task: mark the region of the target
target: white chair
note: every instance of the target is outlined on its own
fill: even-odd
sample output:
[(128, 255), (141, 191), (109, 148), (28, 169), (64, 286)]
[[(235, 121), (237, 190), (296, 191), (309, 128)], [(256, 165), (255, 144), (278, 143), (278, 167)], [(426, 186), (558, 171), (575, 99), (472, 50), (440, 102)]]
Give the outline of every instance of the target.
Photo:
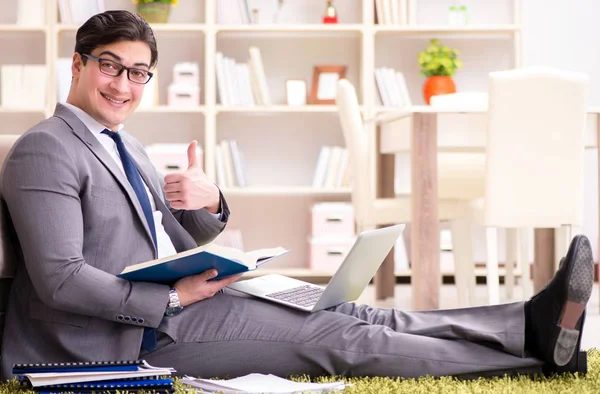
[(517, 228), (518, 247), (517, 260), (521, 268), (525, 299), (532, 293), (529, 271), (527, 232), (533, 228), (558, 228), (567, 234), (559, 235), (559, 250), (566, 252), (569, 243), (582, 220), (584, 153), (584, 136), (586, 117), (588, 78), (585, 74), (556, 70), (544, 66), (489, 73), (489, 98), (484, 199), (473, 204), (473, 220), (487, 227), (487, 275), (489, 304), (499, 303), (498, 279), (497, 228)]
[[(459, 92), (432, 96), (430, 100), (430, 106), (438, 108), (464, 110), (477, 110), (488, 111), (489, 94), (485, 92), (471, 91), (473, 92)], [(517, 259), (517, 251), (519, 247), (517, 240), (518, 235), (515, 229), (506, 229), (505, 256), (505, 287), (506, 297), (509, 299), (513, 298), (513, 291), (515, 282), (514, 273), (514, 266), (519, 263), (522, 257)], [(469, 305), (475, 305), (475, 283), (474, 268), (465, 267), (467, 274), (471, 273), (473, 277), (469, 277), (467, 284), (469, 296)], [(452, 128), (454, 129), (463, 127), (470, 130), (473, 126), (470, 122), (454, 124), (453, 121)], [(489, 279), (493, 281), (498, 281), (494, 275)], [(526, 278), (522, 283), (529, 281)], [(471, 254), (465, 258), (470, 259)], [(482, 123), (482, 128), (485, 127)]]
[[(345, 142), (348, 149), (353, 178), (352, 191), (352, 200), (355, 210), (357, 230), (360, 231), (378, 226), (411, 222), (411, 207), (410, 196), (395, 198), (375, 198), (371, 155), (368, 136), (365, 129), (355, 89), (349, 81), (342, 79), (338, 81), (336, 101)], [(439, 216), (441, 221), (452, 221), (452, 233), (455, 264), (459, 266), (472, 263), (465, 248), (471, 248), (469, 223), (465, 218), (469, 203), (460, 199), (462, 191), (469, 191), (470, 194), (483, 195), (483, 160), (474, 165), (463, 158), (457, 158), (453, 155), (439, 156), (439, 177), (447, 187), (439, 186)], [(456, 269), (456, 278), (459, 302), (462, 306), (468, 304), (466, 286), (468, 271)], [(465, 171), (464, 168), (481, 168), (481, 171)], [(394, 272), (387, 272), (386, 275), (394, 275)]]

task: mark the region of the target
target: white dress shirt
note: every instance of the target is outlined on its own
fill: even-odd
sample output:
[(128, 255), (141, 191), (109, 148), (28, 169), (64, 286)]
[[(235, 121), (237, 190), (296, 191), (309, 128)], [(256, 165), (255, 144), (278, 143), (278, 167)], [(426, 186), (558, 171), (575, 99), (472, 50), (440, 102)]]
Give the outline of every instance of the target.
[[(81, 109), (69, 103), (61, 103), (74, 113), (79, 118), (98, 140), (114, 160), (123, 173), (125, 173), (115, 142), (110, 136), (102, 133), (107, 127), (102, 125)], [(156, 209), (156, 205), (154, 199), (145, 183), (142, 179), (145, 188), (152, 208), (157, 240), (158, 258), (172, 255), (177, 253), (171, 240), (164, 228), (162, 222), (162, 213)], [(119, 131), (123, 129), (124, 125), (120, 124), (116, 130), (111, 131)], [(220, 217), (220, 213), (214, 216)]]

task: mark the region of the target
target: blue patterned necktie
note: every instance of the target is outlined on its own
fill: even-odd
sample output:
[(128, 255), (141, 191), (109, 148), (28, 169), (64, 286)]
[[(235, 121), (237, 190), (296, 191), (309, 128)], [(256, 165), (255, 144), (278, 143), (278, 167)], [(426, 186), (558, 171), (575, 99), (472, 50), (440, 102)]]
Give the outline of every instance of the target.
[[(106, 129), (101, 133), (108, 135), (115, 141), (126, 176), (134, 191), (141, 206), (150, 229), (155, 247), (157, 247), (156, 231), (150, 201), (141, 176), (136, 166), (134, 161), (126, 149), (125, 145), (120, 134)], [(153, 351), (156, 347), (156, 329), (145, 327), (142, 343), (142, 347), (148, 351)]]

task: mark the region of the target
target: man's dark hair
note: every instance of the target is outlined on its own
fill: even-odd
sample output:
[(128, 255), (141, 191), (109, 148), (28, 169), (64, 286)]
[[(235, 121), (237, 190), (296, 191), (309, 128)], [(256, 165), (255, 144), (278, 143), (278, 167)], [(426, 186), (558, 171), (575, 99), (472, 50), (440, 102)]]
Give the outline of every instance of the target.
[[(158, 60), (158, 54), (156, 41), (152, 30), (148, 23), (140, 16), (125, 10), (110, 10), (93, 16), (89, 19), (77, 30), (76, 37), (75, 52), (82, 54), (90, 54), (97, 47), (110, 44), (121, 41), (139, 41), (144, 42), (149, 45), (151, 52), (151, 57), (150, 68), (154, 67)], [(87, 58), (83, 57), (82, 61), (85, 66)]]

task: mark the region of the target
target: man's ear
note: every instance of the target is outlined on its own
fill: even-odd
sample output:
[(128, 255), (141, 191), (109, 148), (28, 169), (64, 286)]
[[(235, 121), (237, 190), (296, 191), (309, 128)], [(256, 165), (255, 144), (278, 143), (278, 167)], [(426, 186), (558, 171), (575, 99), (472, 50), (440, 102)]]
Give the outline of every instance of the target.
[(84, 65), (83, 65), (82, 61), (82, 57), (79, 53), (75, 52), (73, 56), (71, 69), (72, 71), (72, 75), (73, 79), (78, 79), (79, 75), (81, 72)]

